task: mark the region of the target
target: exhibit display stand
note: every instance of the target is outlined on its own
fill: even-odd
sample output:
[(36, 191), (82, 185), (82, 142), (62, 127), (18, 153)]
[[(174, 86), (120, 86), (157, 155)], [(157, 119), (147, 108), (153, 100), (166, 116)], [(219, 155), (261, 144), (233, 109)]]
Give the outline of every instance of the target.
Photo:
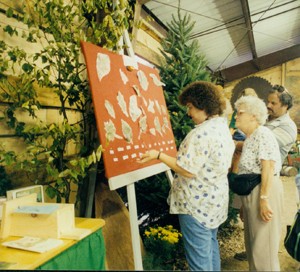
[(37, 201), (37, 194), (32, 194), (30, 195), (10, 200), (3, 203), (3, 211), (1, 224), (0, 237), (2, 240), (10, 236), (29, 236), (42, 238), (69, 239), (79, 240), (91, 233), (90, 230), (77, 228), (75, 226), (75, 217), (74, 204), (43, 203)]
[(0, 269), (27, 270), (37, 269), (46, 270), (83, 270), (87, 271), (94, 270), (105, 270), (105, 249), (104, 238), (102, 232), (102, 228), (105, 224), (105, 220), (90, 218), (75, 218), (74, 211), (74, 204), (46, 203), (37, 202), (37, 194), (31, 194), (26, 196), (17, 198), (3, 202), (3, 214), (1, 222), (0, 239)]
[(135, 190), (135, 183), (153, 175), (165, 172), (170, 182), (174, 179), (169, 168), (158, 160), (154, 160), (146, 164), (141, 164), (136, 161), (141, 155), (151, 149), (155, 149), (171, 156), (176, 156), (176, 145), (162, 88), (163, 84), (160, 80), (158, 70), (137, 62), (134, 55), (127, 31), (125, 31), (123, 37), (124, 44), (128, 55), (124, 55), (122, 52), (116, 53), (87, 42), (81, 42), (81, 46), (85, 58), (91, 91), (99, 139), (104, 151), (102, 155), (104, 161), (105, 173), (109, 183), (110, 191), (126, 186), (127, 192), (135, 270), (143, 270), (142, 262)]

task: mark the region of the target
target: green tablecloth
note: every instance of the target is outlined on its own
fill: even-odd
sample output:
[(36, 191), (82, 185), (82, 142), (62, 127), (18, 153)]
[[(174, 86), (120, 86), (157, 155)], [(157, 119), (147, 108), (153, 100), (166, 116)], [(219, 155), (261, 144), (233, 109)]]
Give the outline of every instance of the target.
[(99, 230), (86, 237), (74, 245), (59, 254), (52, 259), (37, 268), (37, 270), (87, 270), (105, 270), (105, 247), (102, 229)]

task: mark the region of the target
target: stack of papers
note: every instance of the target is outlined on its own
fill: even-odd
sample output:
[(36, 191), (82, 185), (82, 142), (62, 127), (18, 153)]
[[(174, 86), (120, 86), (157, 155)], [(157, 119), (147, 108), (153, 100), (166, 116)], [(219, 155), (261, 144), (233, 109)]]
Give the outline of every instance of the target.
[(45, 238), (33, 237), (26, 236), (22, 238), (17, 240), (2, 243), (3, 246), (5, 246), (19, 249), (41, 253), (48, 251), (63, 244), (63, 241), (58, 239), (49, 238)]

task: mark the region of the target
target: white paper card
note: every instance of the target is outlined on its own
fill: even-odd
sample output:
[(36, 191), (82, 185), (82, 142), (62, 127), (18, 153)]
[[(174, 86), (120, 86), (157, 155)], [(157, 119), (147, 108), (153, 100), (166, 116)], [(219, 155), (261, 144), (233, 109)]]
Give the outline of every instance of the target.
[(42, 253), (50, 250), (63, 244), (63, 241), (58, 239), (49, 238), (45, 238), (33, 237), (26, 236), (22, 238), (17, 240), (2, 243), (3, 246), (11, 247), (13, 248)]

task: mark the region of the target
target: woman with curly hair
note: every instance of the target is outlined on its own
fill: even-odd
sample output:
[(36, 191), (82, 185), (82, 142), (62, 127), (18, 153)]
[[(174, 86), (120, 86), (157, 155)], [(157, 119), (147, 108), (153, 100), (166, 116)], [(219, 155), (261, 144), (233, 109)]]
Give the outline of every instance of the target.
[(142, 155), (138, 162), (144, 163), (156, 159), (164, 163), (175, 172), (174, 180), (170, 192), (168, 200), (171, 214), (178, 214), (180, 226), (183, 238), (187, 261), (190, 269), (200, 271), (220, 271), (220, 256), (217, 238), (218, 227), (227, 219), (229, 196), (227, 173), (230, 166), (234, 148), (234, 144), (228, 126), (226, 118), (221, 117), (226, 104), (222, 92), (218, 86), (209, 82), (197, 81), (185, 87), (179, 97), (180, 104), (187, 107), (187, 113), (195, 124), (195, 128), (190, 131), (181, 144), (176, 157), (172, 157), (157, 150), (151, 150)]

